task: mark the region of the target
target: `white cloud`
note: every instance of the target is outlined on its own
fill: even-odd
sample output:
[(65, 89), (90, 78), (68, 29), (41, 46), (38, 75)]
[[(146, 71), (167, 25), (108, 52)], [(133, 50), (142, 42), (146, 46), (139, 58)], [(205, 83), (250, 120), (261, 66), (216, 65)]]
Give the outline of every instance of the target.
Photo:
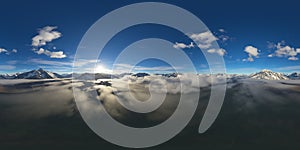
[(194, 43), (192, 41), (189, 45), (183, 44), (185, 43), (180, 43), (176, 42), (175, 45), (173, 45), (174, 48), (179, 49), (189, 48), (193, 48), (194, 47)]
[(219, 32), (223, 33), (226, 32), (225, 29), (219, 29)]
[(213, 45), (211, 44), (217, 40), (219, 39), (217, 38), (209, 31), (208, 31), (206, 32), (205, 32), (197, 34), (193, 34), (189, 35), (190, 38), (196, 42), (199, 43), (198, 46), (201, 49), (208, 49)]
[(274, 53), (272, 54), (267, 55), (270, 56), (285, 57), (289, 60), (295, 61), (299, 59), (296, 57), (300, 52), (300, 48), (294, 48), (290, 46), (287, 45), (286, 46), (284, 41), (278, 43), (273, 47), (276, 49)]
[(296, 57), (289, 57), (288, 60), (292, 60), (295, 61), (299, 59)]
[(42, 48), (41, 48), (37, 51), (35, 51), (36, 53), (40, 55), (41, 54), (45, 54), (46, 55), (51, 57), (49, 58), (65, 58), (66, 56), (63, 51), (52, 52), (48, 50), (46, 50)]
[(215, 53), (221, 56), (224, 56), (226, 52), (227, 51), (221, 48), (219, 49), (210, 49), (206, 52), (211, 53)]
[(5, 48), (0, 48), (0, 54), (3, 53), (7, 54), (5, 55), (10, 55), (12, 53), (17, 53), (17, 50), (15, 49), (11, 50), (3, 49)]
[(63, 35), (59, 32), (57, 31), (53, 31), (58, 28), (57, 27), (47, 26), (43, 28), (38, 31), (38, 35), (34, 36), (32, 39), (32, 46), (38, 47), (43, 46), (47, 44), (47, 42), (50, 42), (61, 37)]
[(269, 54), (268, 57), (273, 57), (273, 54)]
[(250, 55), (256, 57), (258, 57), (259, 54), (258, 49), (252, 46), (247, 46), (244, 51), (248, 53)]
[(254, 61), (253, 57), (254, 57), (258, 58), (259, 54), (258, 49), (256, 47), (250, 46), (246, 46), (244, 50), (248, 55), (248, 58), (247, 59), (243, 59), (242, 61), (246, 61), (253, 62)]
[(6, 49), (0, 48), (0, 53), (7, 53), (8, 51)]

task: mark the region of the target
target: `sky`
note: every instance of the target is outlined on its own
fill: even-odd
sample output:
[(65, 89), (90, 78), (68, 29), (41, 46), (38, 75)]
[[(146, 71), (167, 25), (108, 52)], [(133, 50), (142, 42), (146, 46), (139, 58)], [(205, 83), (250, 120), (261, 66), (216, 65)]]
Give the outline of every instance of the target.
[[(282, 73), (300, 72), (300, 27), (298, 4), (297, 0), (288, 0), (280, 2), (260, 1), (256, 0), (248, 1), (235, 1), (231, 0), (225, 1), (203, 0), (199, 1), (187, 0), (154, 1), (172, 4), (187, 10), (197, 16), (212, 32), (194, 33), (182, 33), (175, 29), (166, 26), (154, 24), (144, 24), (131, 27), (120, 32), (108, 42), (98, 60), (97, 66), (92, 65), (96, 60), (87, 60), (84, 65), (86, 70), (82, 70), (82, 72), (96, 71), (97, 72), (110, 73), (114, 65), (124, 67), (133, 67), (126, 63), (114, 64), (115, 60), (123, 50), (136, 41), (147, 38), (158, 38), (165, 39), (174, 44), (169, 49), (181, 49), (192, 61), (198, 73), (207, 73), (209, 68), (204, 56), (199, 50), (203, 50), (211, 54), (222, 56), (225, 62), (227, 73), (249, 74), (264, 69), (268, 69)], [(59, 73), (68, 73), (72, 71), (73, 63), (78, 45), (86, 32), (96, 21), (111, 11), (130, 4), (148, 1), (134, 0), (84, 0), (79, 0), (75, 2), (57, 0), (47, 1), (30, 0), (26, 1), (4, 0), (0, 2), (2, 6), (0, 16), (1, 23), (0, 34), (0, 73), (9, 73), (22, 72), (40, 68)], [(149, 59), (136, 64), (133, 71), (154, 73), (165, 72), (173, 72), (175, 68), (180, 72), (187, 72), (191, 71), (183, 64), (179, 66), (173, 66), (157, 59)], [(165, 50), (159, 45), (151, 44), (148, 50), (155, 49), (162, 52)], [(210, 48), (211, 41), (215, 41), (220, 45), (219, 49)], [(173, 16), (180, 23), (183, 19), (178, 16)], [(199, 46), (195, 41), (203, 40)], [(178, 58), (179, 64), (182, 59)], [(138, 47), (133, 47), (138, 51)], [(174, 56), (170, 52), (170, 57)]]

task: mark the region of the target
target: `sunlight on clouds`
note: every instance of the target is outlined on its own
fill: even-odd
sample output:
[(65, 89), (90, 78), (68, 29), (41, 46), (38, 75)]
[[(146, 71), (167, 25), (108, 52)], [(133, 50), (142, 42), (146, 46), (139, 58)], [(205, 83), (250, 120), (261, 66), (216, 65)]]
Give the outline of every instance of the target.
[(108, 69), (104, 66), (102, 65), (96, 65), (98, 66), (94, 69), (94, 73), (102, 73), (111, 74), (112, 72), (113, 71)]

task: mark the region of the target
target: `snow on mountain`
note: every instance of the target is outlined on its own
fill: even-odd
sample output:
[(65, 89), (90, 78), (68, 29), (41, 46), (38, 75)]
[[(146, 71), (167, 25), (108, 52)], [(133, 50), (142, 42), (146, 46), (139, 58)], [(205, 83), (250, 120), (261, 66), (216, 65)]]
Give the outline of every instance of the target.
[[(10, 74), (0, 74), (0, 79), (45, 79), (66, 78), (70, 78), (79, 79), (92, 80), (103, 79), (120, 78), (126, 75), (131, 75), (137, 77), (143, 77), (148, 76), (151, 74), (145, 73), (139, 73), (133, 74), (129, 73), (121, 74), (107, 74), (95, 73), (97, 74), (91, 73), (83, 73), (65, 74), (61, 75), (53, 72), (46, 71), (40, 68), (40, 69), (22, 73)], [(235, 81), (241, 79), (251, 78), (255, 79), (276, 80), (300, 80), (300, 73), (296, 73), (296, 72), (289, 75), (287, 75), (280, 73), (274, 72), (265, 69), (261, 71), (260, 72), (249, 75), (233, 74), (216, 74), (215, 76), (216, 78), (221, 77), (225, 77), (229, 81)], [(170, 73), (166, 74), (155, 74), (160, 76), (169, 77), (176, 77), (181, 74), (179, 73)], [(212, 75), (210, 74), (198, 74), (199, 77), (208, 78)]]
[(285, 75), (281, 73), (273, 72), (269, 70), (264, 69), (264, 70), (261, 71), (257, 73), (253, 74), (252, 73), (249, 77), (254, 79), (258, 79), (273, 80), (289, 80), (289, 78)]
[(61, 78), (62, 76), (56, 73), (51, 73), (53, 72), (46, 71), (40, 68), (40, 69), (22, 73), (14, 75), (15, 76), (11, 76), (11, 79), (50, 79)]
[(289, 79), (294, 80), (300, 80), (300, 73), (297, 73), (295, 72), (289, 75), (288, 76)]

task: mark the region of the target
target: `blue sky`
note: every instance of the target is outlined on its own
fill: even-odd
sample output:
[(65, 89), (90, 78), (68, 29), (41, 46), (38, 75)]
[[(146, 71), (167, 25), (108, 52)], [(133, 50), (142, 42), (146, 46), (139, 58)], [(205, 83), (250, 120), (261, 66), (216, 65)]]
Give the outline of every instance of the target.
[[(259, 0), (245, 1), (224, 1), (202, 0), (200, 1), (188, 0), (156, 1), (173, 4), (183, 8), (193, 13), (207, 25), (216, 39), (220, 46), (220, 50), (214, 50), (206, 49), (212, 53), (223, 56), (225, 61), (226, 69), (228, 73), (250, 73), (265, 69), (288, 73), (300, 70), (300, 39), (299, 2), (290, 0), (279, 2), (257, 1)], [(61, 2), (57, 0), (47, 1), (27, 0), (29, 1), (5, 0), (0, 2), (2, 7), (0, 17), (1, 22), (0, 35), (0, 73), (10, 73), (27, 71), (41, 67), (51, 71), (62, 73), (66, 73), (72, 71), (72, 64), (77, 48), (81, 39), (85, 33), (93, 23), (106, 14), (111, 11), (126, 5), (144, 1), (130, 0), (116, 0), (110, 1), (106, 0), (78, 1), (74, 2), (66, 1)], [(129, 28), (121, 32), (110, 41), (105, 48), (101, 57), (98, 72), (109, 72), (115, 59), (122, 50), (133, 42), (143, 38), (160, 38), (167, 39), (183, 49), (183, 50), (192, 60), (199, 72), (207, 72), (207, 64), (202, 54), (197, 52), (198, 46), (189, 46), (193, 38), (191, 35), (186, 35), (166, 26), (147, 24)], [(153, 70), (171, 72), (170, 65), (154, 59), (141, 62), (136, 68), (136, 71), (156, 72)], [(210, 34), (194, 33), (196, 37), (212, 38)], [(180, 16), (178, 16), (178, 22), (180, 22)]]

